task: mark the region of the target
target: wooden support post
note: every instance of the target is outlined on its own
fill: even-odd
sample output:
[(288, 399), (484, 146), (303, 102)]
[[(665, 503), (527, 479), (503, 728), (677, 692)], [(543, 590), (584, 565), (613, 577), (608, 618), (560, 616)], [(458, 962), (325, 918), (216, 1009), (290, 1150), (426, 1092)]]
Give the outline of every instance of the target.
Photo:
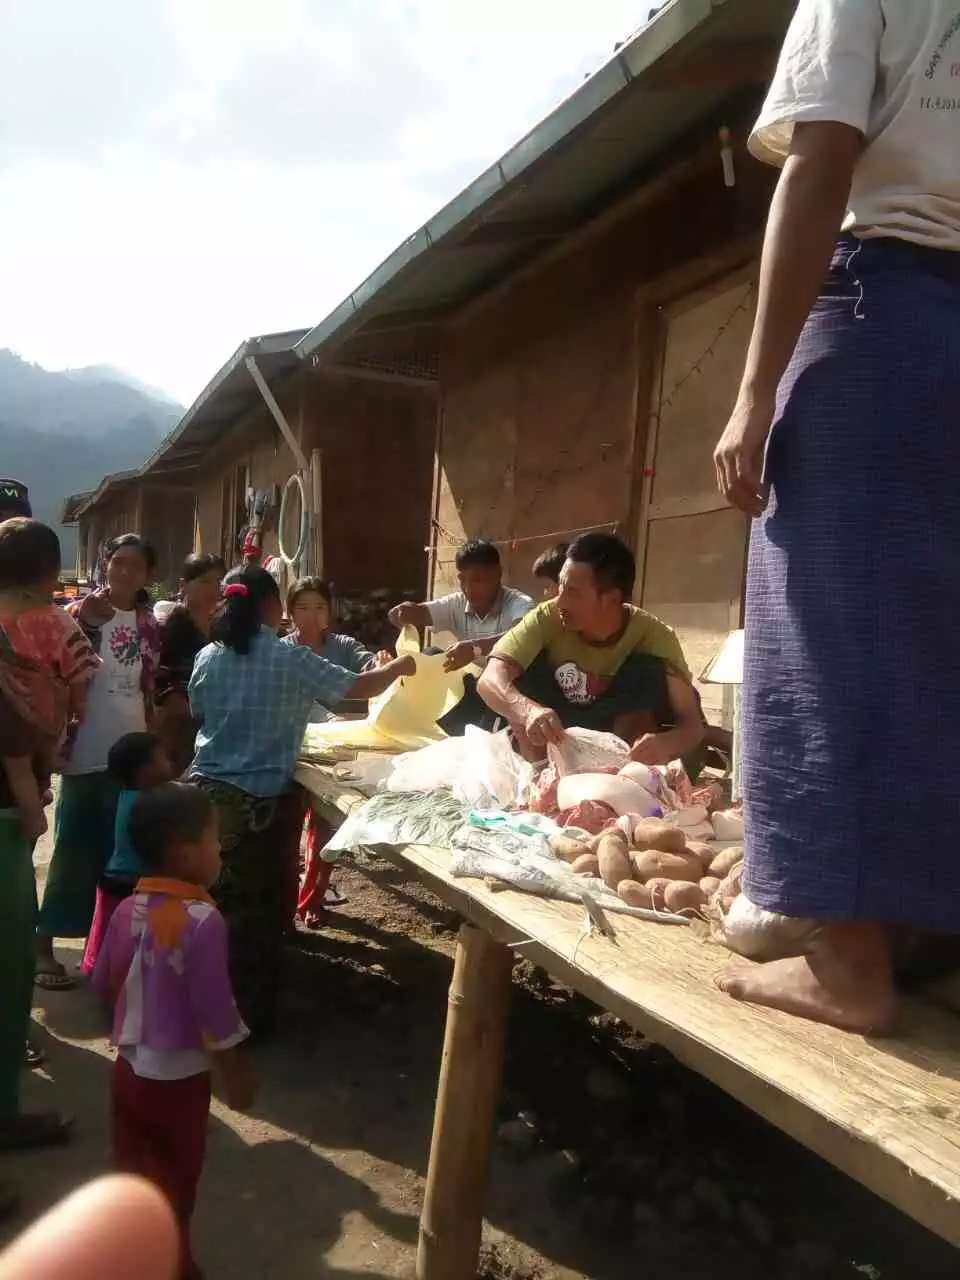
[(416, 1280), (472, 1280), (476, 1273), (496, 1100), (500, 1083), (513, 958), (511, 951), (478, 928), (464, 924), (460, 930), (449, 1002), (416, 1267)]

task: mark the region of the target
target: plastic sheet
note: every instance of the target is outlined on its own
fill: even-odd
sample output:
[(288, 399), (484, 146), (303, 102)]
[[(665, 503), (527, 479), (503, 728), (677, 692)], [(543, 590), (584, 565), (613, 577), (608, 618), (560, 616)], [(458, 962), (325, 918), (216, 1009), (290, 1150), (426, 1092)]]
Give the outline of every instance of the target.
[(381, 793), (354, 809), (333, 835), (323, 851), (325, 860), (336, 860), (340, 854), (385, 845), (400, 847), (414, 843), (449, 848), (454, 832), (465, 823), (469, 807), (454, 798), (449, 791), (422, 793)]
[(436, 722), (462, 699), (464, 692), (464, 676), (478, 669), (469, 667), (451, 674), (443, 670), (444, 654), (426, 655), (421, 653), (416, 629), (406, 626), (398, 639), (397, 655), (415, 657), (417, 675), (396, 681), (388, 690), (370, 702), (366, 719), (359, 721), (333, 721), (308, 727), (305, 739), (305, 753), (321, 752), (332, 745), (359, 749), (412, 751), (447, 737)]
[(597, 877), (574, 876), (569, 865), (552, 854), (544, 834), (526, 835), (512, 829), (486, 829), (470, 821), (470, 812), (447, 791), (423, 793), (381, 793), (354, 810), (335, 833), (321, 855), (327, 860), (336, 861), (344, 854), (378, 846), (428, 845), (451, 850), (450, 872), (456, 876), (489, 879), (546, 898), (578, 903), (590, 908), (673, 924), (687, 924), (685, 918), (628, 906)]
[(764, 910), (752, 903), (742, 891), (717, 923), (715, 934), (731, 951), (758, 962), (767, 962), (809, 953), (821, 926), (814, 920), (790, 917)]
[(561, 744), (549, 744), (547, 748), (548, 761), (554, 768), (558, 777), (574, 773), (590, 772), (611, 768), (619, 770), (629, 760), (629, 746), (615, 734), (575, 727), (567, 729)]
[(542, 836), (524, 836), (510, 832), (482, 831), (466, 825), (453, 835), (450, 871), (455, 877), (491, 880), (539, 897), (582, 904), (594, 922), (602, 924), (604, 911), (667, 924), (687, 925), (686, 918), (669, 913), (630, 907), (597, 877), (574, 875), (568, 863), (554, 857)]
[(506, 730), (494, 734), (469, 725), (463, 737), (450, 738), (397, 758), (385, 787), (394, 792), (428, 791), (448, 786), (457, 798), (479, 808), (508, 808), (522, 805), (532, 777), (532, 767), (513, 750)]

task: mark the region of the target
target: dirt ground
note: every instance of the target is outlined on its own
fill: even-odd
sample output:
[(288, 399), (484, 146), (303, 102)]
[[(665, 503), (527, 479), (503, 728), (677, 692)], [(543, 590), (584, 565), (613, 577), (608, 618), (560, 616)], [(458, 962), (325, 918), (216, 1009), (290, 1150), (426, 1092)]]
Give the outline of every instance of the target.
[[(640, 1273), (648, 1280), (804, 1280), (808, 1277), (945, 1280), (956, 1275), (957, 1253), (781, 1135), (604, 1012), (524, 962), (518, 965), (480, 1274), (483, 1280), (632, 1280)], [(434, 898), (384, 862), (362, 859), (362, 870), (342, 871), (338, 885), (350, 900), (321, 933), (299, 933), (291, 942), (281, 1034), (255, 1054), (263, 1086), (254, 1117), (240, 1117), (215, 1104), (196, 1224), (196, 1250), (210, 1280), (411, 1278), (457, 919)], [(27, 1104), (60, 1104), (77, 1118), (74, 1141), (62, 1149), (0, 1159), (0, 1178), (17, 1180), (25, 1196), (20, 1225), (76, 1184), (108, 1168), (107, 1107), (110, 1055), (99, 1010), (86, 989), (37, 994), (35, 1040), (49, 1054), (48, 1068), (26, 1079)], [(38, 854), (41, 876), (49, 848), (45, 842)], [(61, 954), (71, 966), (80, 958), (75, 949)]]

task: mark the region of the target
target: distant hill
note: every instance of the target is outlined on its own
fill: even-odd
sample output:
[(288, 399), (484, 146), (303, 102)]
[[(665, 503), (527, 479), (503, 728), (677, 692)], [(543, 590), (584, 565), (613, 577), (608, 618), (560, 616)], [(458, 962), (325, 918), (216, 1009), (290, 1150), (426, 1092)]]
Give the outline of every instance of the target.
[[(64, 496), (96, 487), (105, 474), (140, 466), (181, 417), (184, 409), (168, 396), (109, 366), (96, 366), (54, 373), (28, 362), (9, 350), (0, 349), (0, 475), (18, 478), (28, 485), (36, 517), (55, 525)], [(60, 528), (65, 566), (71, 566), (75, 556), (75, 530)]]

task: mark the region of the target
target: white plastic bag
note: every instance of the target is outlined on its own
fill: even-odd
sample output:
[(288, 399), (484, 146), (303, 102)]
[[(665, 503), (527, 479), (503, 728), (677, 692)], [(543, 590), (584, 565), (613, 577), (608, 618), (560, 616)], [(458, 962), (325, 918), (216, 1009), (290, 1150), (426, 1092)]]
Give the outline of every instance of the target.
[(762, 909), (754, 904), (741, 892), (721, 920), (719, 930), (722, 940), (729, 949), (744, 957), (760, 962), (765, 962), (807, 954), (819, 927), (815, 920), (789, 917)]
[(712, 818), (712, 825), (716, 839), (721, 841), (742, 842), (744, 838), (744, 822), (742, 814), (735, 810), (729, 810), (713, 813)]
[(507, 730), (492, 734), (474, 726), (468, 726), (464, 737), (450, 738), (396, 758), (385, 787), (392, 792), (428, 791), (444, 787), (450, 788), (458, 799), (476, 808), (508, 808), (522, 805), (532, 776), (532, 767), (512, 749)]
[(337, 780), (351, 785), (369, 794), (384, 786), (392, 773), (395, 759), (387, 755), (370, 755), (334, 766), (334, 775)]
[(623, 740), (614, 734), (575, 727), (567, 730), (560, 745), (549, 744), (547, 748), (548, 759), (559, 777), (572, 773), (591, 772), (611, 768), (619, 770), (629, 759), (629, 747)]
[(464, 774), (454, 789), (455, 794), (478, 807), (487, 807), (473, 797), (479, 785), (481, 799), (488, 797), (496, 802), (497, 807), (508, 808), (523, 806), (533, 775), (533, 768), (511, 745), (509, 729), (492, 734), (475, 726), (467, 726), (464, 738)]
[(452, 786), (462, 768), (465, 755), (465, 738), (446, 738), (433, 744), (395, 757), (392, 770), (386, 782), (386, 789), (392, 792), (417, 792)]

